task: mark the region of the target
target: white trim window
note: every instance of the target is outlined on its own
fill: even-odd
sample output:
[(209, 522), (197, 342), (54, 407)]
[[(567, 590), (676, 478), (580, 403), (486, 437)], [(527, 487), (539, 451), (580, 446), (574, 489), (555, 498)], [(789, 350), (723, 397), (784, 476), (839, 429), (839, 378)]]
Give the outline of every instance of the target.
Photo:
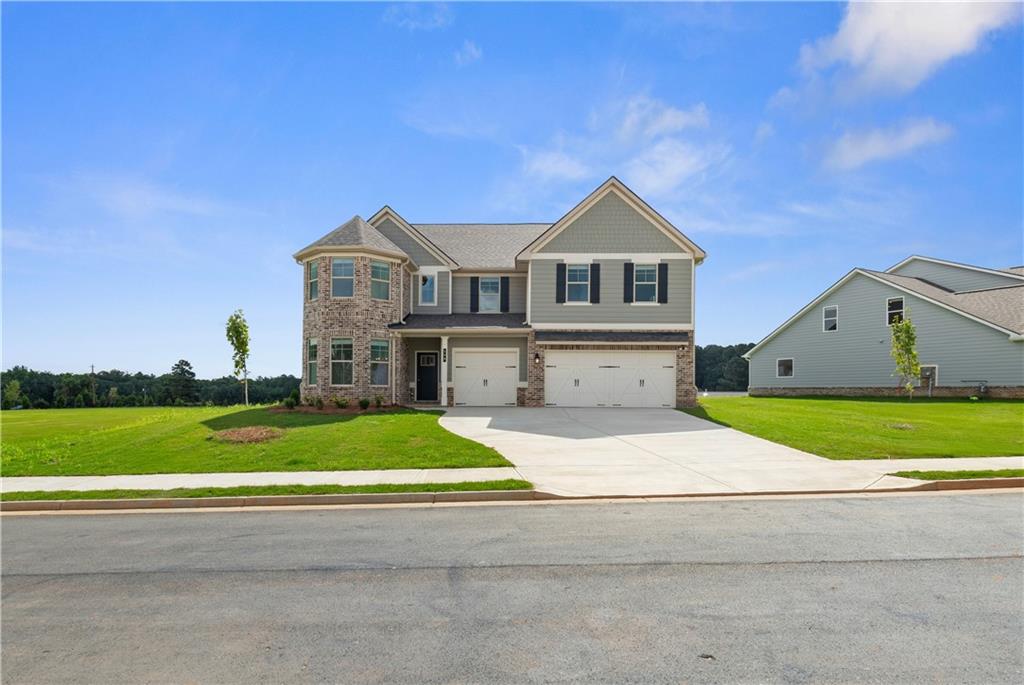
[(482, 313), (495, 313), (500, 311), (500, 277), (480, 277), (479, 283), (478, 311)]
[(371, 298), (381, 300), (390, 300), (390, 264), (386, 262), (371, 261), (370, 267), (371, 275)]
[(317, 385), (318, 344), (317, 338), (309, 338), (307, 345), (307, 384), (311, 386)]
[(436, 306), (437, 302), (436, 283), (437, 278), (436, 274), (425, 274), (420, 274), (419, 301), (419, 305)]
[(886, 303), (886, 325), (890, 326), (895, 323), (902, 322), (904, 318), (905, 305), (903, 296), (887, 298)]
[(589, 303), (590, 299), (590, 264), (569, 264), (566, 268), (566, 303)]
[(776, 378), (786, 378), (793, 377), (795, 373), (794, 358), (782, 358), (776, 360)]
[(353, 384), (353, 342), (351, 338), (332, 338), (331, 343), (331, 354), (330, 385), (335, 386), (348, 386)]
[(658, 269), (656, 264), (634, 265), (634, 303), (657, 303), (657, 285), (658, 287), (657, 273)]
[(349, 257), (331, 257), (331, 296), (335, 298), (345, 298), (354, 296), (354, 259)]
[(386, 340), (370, 340), (370, 386), (388, 386), (389, 362), (389, 342)]
[(319, 291), (318, 284), (318, 260), (314, 259), (307, 263), (308, 294), (308, 298), (310, 301), (317, 300)]
[(834, 332), (838, 331), (838, 305), (829, 305), (822, 308), (822, 332)]

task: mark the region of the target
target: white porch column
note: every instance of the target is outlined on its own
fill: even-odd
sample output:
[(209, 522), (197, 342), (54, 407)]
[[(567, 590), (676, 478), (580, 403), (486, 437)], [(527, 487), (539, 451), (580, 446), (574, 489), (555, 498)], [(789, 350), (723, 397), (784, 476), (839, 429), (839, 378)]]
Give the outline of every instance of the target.
[(441, 406), (448, 407), (447, 391), (448, 383), (447, 379), (449, 364), (448, 358), (449, 354), (448, 347), (448, 336), (441, 336), (441, 353), (440, 351), (441, 360), (440, 379), (441, 383), (440, 394), (441, 392), (440, 401)]

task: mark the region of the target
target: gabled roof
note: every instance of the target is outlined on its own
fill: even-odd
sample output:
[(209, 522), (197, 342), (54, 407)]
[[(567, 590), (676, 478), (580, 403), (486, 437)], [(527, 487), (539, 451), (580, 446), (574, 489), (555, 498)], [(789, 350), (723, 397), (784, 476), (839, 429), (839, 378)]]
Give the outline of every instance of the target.
[(886, 270), (886, 273), (891, 273), (903, 266), (914, 261), (923, 261), (964, 269), (997, 275), (1018, 278), (1024, 283), (1024, 267), (1014, 267), (1006, 269), (994, 269), (972, 265), (920, 255), (912, 255)]
[(409, 259), (408, 255), (390, 240), (357, 215), (321, 238), (295, 253), (293, 257), (297, 260), (301, 260), (307, 254), (321, 248), (362, 248), (375, 252)]
[(858, 268), (854, 268), (848, 273), (766, 336), (742, 356), (748, 360), (755, 352), (855, 276), (862, 275), (913, 295), (1018, 339), (1024, 334), (1024, 283), (1019, 286), (1006, 286), (961, 293), (954, 293), (922, 279)]
[(393, 221), (428, 252), (445, 264), (451, 267), (457, 267), (458, 263), (453, 257), (424, 235), (389, 206), (385, 205), (369, 219), (369, 223), (375, 226), (385, 219), (389, 218)]
[(700, 263), (706, 256), (705, 252), (617, 178), (613, 175), (534, 240), (519, 253), (516, 259), (523, 259), (543, 246), (603, 197), (609, 193), (614, 192), (684, 249), (693, 253), (695, 263)]
[(551, 223), (519, 223), (477, 224), (414, 224), (416, 229), (451, 256), (465, 269), (504, 270), (516, 268), (516, 257), (522, 249), (550, 227)]

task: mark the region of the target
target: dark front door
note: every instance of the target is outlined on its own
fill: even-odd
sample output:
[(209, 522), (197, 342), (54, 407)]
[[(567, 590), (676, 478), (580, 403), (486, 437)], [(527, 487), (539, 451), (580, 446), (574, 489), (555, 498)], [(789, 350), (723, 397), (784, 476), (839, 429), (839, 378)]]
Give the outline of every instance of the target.
[(438, 385), (439, 381), (438, 352), (421, 352), (416, 355), (417, 359), (416, 368), (416, 400), (424, 402), (433, 402), (438, 400)]

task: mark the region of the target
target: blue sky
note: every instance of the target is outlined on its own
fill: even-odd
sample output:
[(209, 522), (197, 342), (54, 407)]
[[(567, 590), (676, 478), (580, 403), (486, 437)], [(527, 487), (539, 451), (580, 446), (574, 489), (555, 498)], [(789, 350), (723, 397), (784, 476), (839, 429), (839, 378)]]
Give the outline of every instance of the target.
[(190, 359), (203, 378), (230, 373), (231, 362), (222, 326), (233, 309), (243, 307), (252, 327), (254, 374), (301, 373), (301, 272), (289, 255), (358, 212), (366, 218), (387, 203), (411, 221), (554, 221), (609, 175), (618, 175), (709, 253), (697, 274), (697, 343), (755, 342), (853, 266), (884, 269), (912, 252), (997, 267), (1022, 264), (1022, 37), (1020, 9), (1013, 5), (639, 5), (35, 4), (4, 4), (2, 8), (3, 362), (61, 371), (112, 367), (161, 373), (180, 357)]

